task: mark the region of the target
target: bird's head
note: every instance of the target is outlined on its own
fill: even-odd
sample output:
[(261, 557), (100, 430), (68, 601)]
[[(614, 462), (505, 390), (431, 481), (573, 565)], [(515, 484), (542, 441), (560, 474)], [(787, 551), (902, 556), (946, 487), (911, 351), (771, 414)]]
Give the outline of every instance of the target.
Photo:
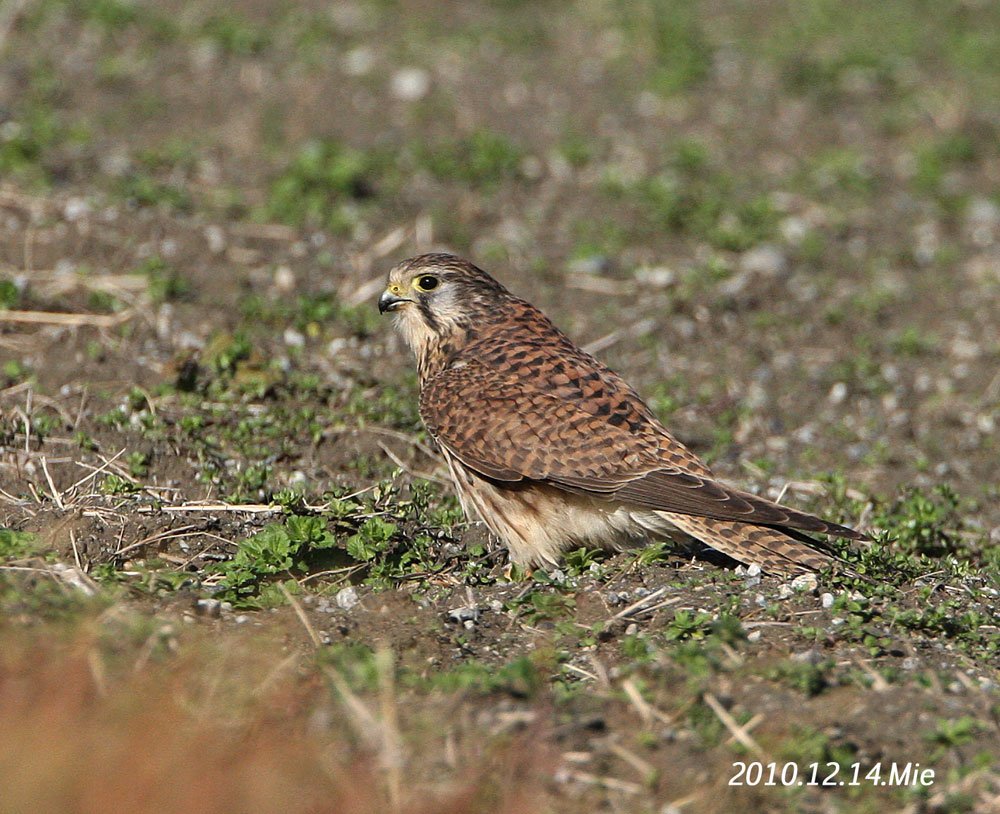
[(380, 313), (392, 312), (396, 319), (396, 326), (411, 349), (419, 356), (431, 345), (481, 323), (495, 313), (498, 306), (509, 294), (495, 279), (472, 264), (450, 254), (425, 254), (401, 262), (389, 271), (387, 287), (378, 300)]

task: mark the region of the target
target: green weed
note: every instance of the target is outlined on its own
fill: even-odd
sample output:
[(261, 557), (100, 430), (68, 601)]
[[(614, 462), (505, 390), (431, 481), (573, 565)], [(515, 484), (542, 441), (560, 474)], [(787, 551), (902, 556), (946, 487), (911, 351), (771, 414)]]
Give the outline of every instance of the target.
[(713, 247), (726, 251), (742, 251), (773, 237), (776, 229), (777, 215), (767, 195), (739, 195), (730, 176), (710, 166), (706, 150), (696, 142), (679, 142), (668, 157), (666, 169), (639, 183), (635, 191), (643, 202), (642, 212), (652, 227), (690, 234), (707, 241)]
[(911, 487), (894, 501), (877, 509), (872, 518), (872, 525), (885, 530), (886, 534), (892, 539), (894, 548), (905, 553), (938, 557), (959, 551), (961, 547), (958, 535), (963, 526), (963, 511), (961, 499), (948, 485), (940, 484), (932, 488), (928, 494)]
[(38, 550), (39, 542), (36, 535), (28, 532), (23, 532), (8, 528), (0, 528), (0, 559), (7, 560), (18, 559), (32, 555)]
[(137, 206), (161, 207), (165, 209), (183, 213), (192, 212), (195, 203), (189, 192), (182, 187), (175, 184), (161, 181), (146, 172), (137, 170), (127, 173), (118, 181), (116, 190), (118, 195)]
[(326, 528), (325, 520), (318, 516), (292, 516), (284, 522), (270, 524), (257, 534), (238, 543), (236, 553), (232, 560), (209, 565), (205, 573), (222, 575), (215, 597), (241, 607), (261, 607), (276, 603), (281, 593), (274, 591), (274, 577), (286, 576), (286, 586), (294, 582), (292, 571), (305, 572), (307, 568), (306, 557), (309, 552), (331, 548), (335, 545), (335, 538)]
[(695, 637), (703, 638), (708, 631), (708, 626), (712, 619), (712, 615), (705, 612), (694, 612), (682, 609), (675, 612), (673, 619), (668, 624), (665, 630), (665, 635), (668, 640), (683, 640)]
[(0, 275), (0, 309), (13, 309), (19, 307), (23, 295), (22, 290), (14, 281), (5, 276)]
[(820, 694), (826, 689), (829, 683), (827, 675), (833, 665), (832, 661), (828, 660), (817, 665), (810, 662), (784, 661), (769, 669), (766, 674), (769, 679), (782, 682), (795, 689), (810, 698)]
[(330, 139), (311, 140), (301, 146), (290, 163), (271, 184), (263, 212), (264, 217), (299, 226), (311, 226), (331, 229), (340, 233), (349, 232), (357, 220), (356, 203), (374, 195), (374, 181), (377, 163), (372, 156)]
[(201, 26), (201, 34), (214, 43), (227, 53), (241, 57), (254, 56), (264, 51), (270, 45), (270, 36), (267, 30), (253, 23), (241, 15), (227, 11), (210, 15)]
[(925, 739), (937, 747), (928, 762), (934, 763), (950, 750), (971, 743), (975, 738), (985, 727), (984, 723), (969, 716), (964, 716), (956, 719), (940, 719), (937, 723), (934, 731), (926, 734)]
[(148, 290), (150, 298), (156, 305), (183, 298), (190, 292), (190, 287), (186, 280), (179, 275), (177, 271), (158, 255), (154, 255), (145, 260), (134, 272), (144, 276), (148, 279)]
[(530, 626), (534, 626), (543, 621), (552, 621), (567, 617), (572, 613), (576, 603), (574, 598), (555, 591), (545, 590), (534, 590), (520, 598), (504, 604), (507, 610), (515, 613), (519, 619)]
[(477, 130), (466, 136), (450, 141), (436, 143), (419, 148), (416, 158), (418, 163), (439, 179), (462, 182), (482, 191), (487, 191), (518, 174), (523, 151), (511, 140), (497, 132), (486, 130)]
[[(647, 57), (649, 67), (646, 81), (651, 89), (663, 95), (671, 95), (692, 89), (708, 75), (711, 66), (712, 50), (697, 14), (697, 8), (680, 0), (651, 0), (651, 2), (636, 5), (619, 2), (620, 21), (635, 50)], [(634, 71), (636, 66), (632, 63), (629, 67)]]

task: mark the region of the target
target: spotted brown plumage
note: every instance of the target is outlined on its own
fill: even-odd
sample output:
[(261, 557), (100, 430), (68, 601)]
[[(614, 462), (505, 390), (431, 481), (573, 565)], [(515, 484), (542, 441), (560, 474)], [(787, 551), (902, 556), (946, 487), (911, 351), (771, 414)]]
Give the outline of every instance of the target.
[(580, 545), (631, 547), (651, 538), (695, 538), (743, 563), (757, 563), (770, 572), (791, 573), (818, 569), (832, 561), (824, 543), (800, 533), (806, 531), (864, 540), (861, 533), (718, 482), (703, 463), (670, 434), (632, 388), (605, 365), (578, 347), (540, 312), (474, 265), (449, 254), (429, 254), (406, 260), (392, 269), (378, 308), (395, 313), (398, 328), (416, 356), (420, 382), (420, 415), (446, 459), (465, 512), (479, 515), (508, 548), (514, 561), (526, 565), (556, 562), (561, 551)]

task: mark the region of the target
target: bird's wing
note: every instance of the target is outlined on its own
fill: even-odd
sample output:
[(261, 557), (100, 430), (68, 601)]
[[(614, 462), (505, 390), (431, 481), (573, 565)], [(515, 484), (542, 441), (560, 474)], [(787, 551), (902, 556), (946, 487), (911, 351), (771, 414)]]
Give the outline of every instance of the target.
[(585, 400), (559, 398), (533, 382), (474, 361), (459, 363), (422, 384), (419, 413), (433, 438), (467, 466), (489, 479), (508, 482), (527, 480), (546, 483), (574, 493), (623, 502), (654, 510), (799, 529), (858, 539), (867, 539), (863, 534), (715, 481), (701, 464), (695, 471), (684, 463), (694, 457), (659, 426), (642, 419), (641, 412), (620, 404), (609, 410)]

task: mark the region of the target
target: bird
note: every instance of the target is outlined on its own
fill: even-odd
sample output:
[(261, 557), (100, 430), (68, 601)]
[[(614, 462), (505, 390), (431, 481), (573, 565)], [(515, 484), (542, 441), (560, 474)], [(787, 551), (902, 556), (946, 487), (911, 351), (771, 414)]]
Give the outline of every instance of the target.
[(578, 547), (623, 550), (661, 541), (700, 542), (745, 565), (757, 565), (767, 573), (789, 576), (818, 571), (839, 561), (832, 546), (804, 532), (862, 541), (871, 540), (866, 534), (719, 482), (699, 458), (675, 438), (626, 380), (577, 345), (532, 304), (516, 296), (475, 264), (448, 253), (427, 253), (401, 261), (389, 271), (387, 286), (377, 301), (379, 312), (393, 315), (396, 329), (415, 356), (419, 385), (419, 416), (445, 461), (465, 515), (472, 521), (478, 516), (507, 550), (511, 562), (526, 569), (557, 566), (562, 553)]

